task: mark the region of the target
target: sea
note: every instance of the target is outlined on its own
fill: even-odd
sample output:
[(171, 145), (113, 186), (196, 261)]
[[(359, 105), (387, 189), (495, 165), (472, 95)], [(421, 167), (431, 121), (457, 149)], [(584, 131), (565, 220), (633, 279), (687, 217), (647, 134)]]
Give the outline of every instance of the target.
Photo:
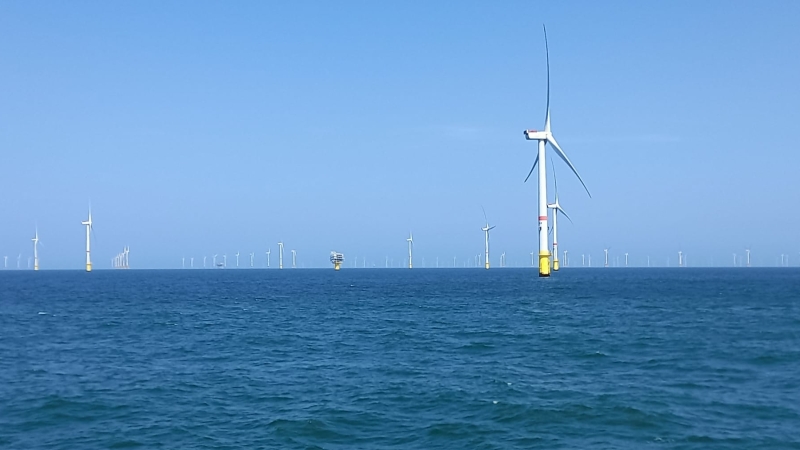
[(343, 269), (337, 273), (331, 269), (195, 270), (0, 271), (0, 449), (535, 449), (800, 449), (800, 269), (780, 268), (564, 269), (542, 280), (533, 269)]

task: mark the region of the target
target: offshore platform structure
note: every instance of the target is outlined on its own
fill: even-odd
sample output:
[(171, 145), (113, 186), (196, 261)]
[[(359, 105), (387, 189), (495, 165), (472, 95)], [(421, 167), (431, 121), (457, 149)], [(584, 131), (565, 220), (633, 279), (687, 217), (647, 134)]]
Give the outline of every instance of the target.
[(337, 253), (339, 252), (332, 251), (330, 256), (330, 260), (334, 267), (334, 270), (339, 271), (344, 260), (344, 255), (341, 253)]

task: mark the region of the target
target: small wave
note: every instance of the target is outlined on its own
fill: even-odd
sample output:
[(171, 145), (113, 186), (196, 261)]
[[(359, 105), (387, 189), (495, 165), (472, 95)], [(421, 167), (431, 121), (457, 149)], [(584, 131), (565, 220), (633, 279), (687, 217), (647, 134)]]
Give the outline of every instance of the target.
[(48, 315), (48, 313), (43, 311), (41, 311), (37, 313), (39, 314), (37, 315)]

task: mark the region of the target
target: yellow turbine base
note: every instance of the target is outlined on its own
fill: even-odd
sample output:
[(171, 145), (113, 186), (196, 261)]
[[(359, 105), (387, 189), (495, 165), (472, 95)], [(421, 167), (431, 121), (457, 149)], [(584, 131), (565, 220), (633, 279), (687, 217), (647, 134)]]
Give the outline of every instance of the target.
[(39, 269), (38, 265), (34, 265), (34, 271), (38, 271)]
[(558, 259), (554, 259), (553, 264), (553, 271), (558, 271), (559, 269), (559, 261)]
[(340, 269), (341, 264), (337, 262), (338, 263), (334, 263), (334, 269), (335, 271), (339, 271)]
[(91, 263), (87, 263), (86, 266), (86, 272), (91, 272), (92, 270), (92, 265)]
[(490, 265), (488, 261), (485, 264), (485, 269), (487, 269), (487, 271), (490, 267)]
[(550, 253), (547, 251), (541, 251), (539, 254), (539, 277), (549, 277), (551, 268), (550, 267)]

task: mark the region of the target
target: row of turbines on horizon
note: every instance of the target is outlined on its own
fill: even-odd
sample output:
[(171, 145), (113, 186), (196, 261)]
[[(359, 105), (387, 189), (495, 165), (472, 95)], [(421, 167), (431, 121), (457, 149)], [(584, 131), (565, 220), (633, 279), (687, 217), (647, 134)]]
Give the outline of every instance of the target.
[[(472, 257), (462, 258), (461, 265), (455, 255), (452, 264), (440, 264), (440, 258), (436, 257), (434, 267), (479, 267), (490, 268), (490, 231), (496, 227), (489, 224), (485, 211), (482, 207), (485, 223), (480, 229), (484, 235), (484, 255), (477, 254)], [(553, 236), (552, 269), (559, 270), (557, 235), (557, 215), (559, 211), (572, 222), (559, 203), (556, 181), (555, 201), (546, 206), (553, 211), (553, 227), (549, 230)], [(403, 267), (414, 268), (414, 234), (410, 233), (406, 240), (408, 247), (408, 257), (400, 259), (396, 267), (393, 259), (386, 255), (384, 263), (384, 268)], [(609, 252), (612, 247), (605, 247), (603, 251), (603, 267), (630, 267), (629, 253), (618, 254), (611, 260)], [(86, 228), (86, 272), (92, 271), (91, 250), (91, 237), (93, 233), (93, 220), (90, 208), (87, 220), (81, 222)], [(40, 241), (37, 225), (32, 240), (33, 246), (33, 256), (27, 258), (27, 268), (38, 271), (40, 267), (39, 262), (39, 249)], [(129, 257), (130, 247), (126, 245), (121, 252), (111, 258), (111, 267), (117, 269), (130, 269)], [(751, 267), (751, 251), (748, 247), (743, 254), (732, 253), (734, 267)], [(340, 269), (344, 262), (344, 254), (333, 251), (330, 260), (336, 270)], [(212, 268), (227, 268), (227, 255), (223, 253), (221, 262), (216, 259), (221, 255), (215, 254), (212, 258)], [(688, 267), (687, 254), (682, 251), (677, 251), (677, 267)], [(284, 243), (278, 241), (278, 268), (283, 269)], [(591, 254), (581, 254), (581, 267), (593, 267)], [(781, 254), (776, 264), (781, 267), (789, 267), (789, 254)], [(367, 258), (363, 256), (361, 268), (376, 268), (381, 266), (374, 262), (368, 265)], [(571, 267), (568, 257), (569, 251), (563, 250), (563, 267)], [(500, 254), (500, 267), (508, 267), (506, 253)], [(297, 252), (293, 248), (291, 268), (297, 268)], [(22, 269), (23, 254), (21, 252), (16, 259), (16, 269)], [(250, 252), (249, 268), (255, 268), (255, 252)], [(265, 252), (266, 260), (266, 267), (270, 268), (271, 248)], [(641, 263), (636, 267), (654, 267), (648, 254), (645, 265)], [(9, 256), (3, 256), (3, 269), (8, 269)], [(188, 257), (188, 268), (195, 268), (194, 257)], [(531, 266), (536, 266), (536, 252), (531, 252)], [(240, 268), (240, 254), (237, 250), (235, 267)], [(181, 268), (187, 268), (187, 257), (182, 257)], [(207, 268), (207, 256), (203, 256), (203, 268)], [(353, 268), (359, 268), (357, 256), (353, 262)], [(671, 268), (671, 260), (667, 257), (666, 266)], [(539, 253), (540, 258), (539, 267), (541, 274), (541, 252)], [(421, 267), (426, 267), (424, 256)], [(620, 261), (620, 256), (624, 257), (624, 265)], [(552, 263), (548, 255), (548, 267)], [(710, 266), (714, 265), (712, 260)]]

